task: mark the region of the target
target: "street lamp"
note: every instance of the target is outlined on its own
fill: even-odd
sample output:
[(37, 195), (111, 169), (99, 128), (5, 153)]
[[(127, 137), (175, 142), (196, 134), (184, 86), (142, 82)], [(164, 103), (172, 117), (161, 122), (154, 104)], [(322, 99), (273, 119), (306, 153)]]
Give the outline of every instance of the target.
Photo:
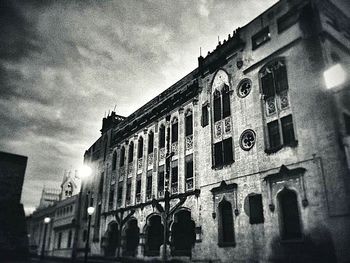
[(43, 260), (45, 256), (44, 254), (45, 252), (45, 245), (46, 241), (47, 229), (49, 222), (50, 224), (51, 218), (49, 217), (45, 217), (44, 219), (44, 223), (45, 227), (44, 230), (44, 234), (42, 246), (40, 259)]
[(84, 262), (87, 263), (88, 252), (89, 248), (89, 243), (90, 231), (91, 221), (91, 217), (95, 210), (95, 208), (93, 207), (89, 207), (88, 206), (87, 211), (89, 217), (88, 222), (87, 237), (85, 247), (85, 251)]
[(92, 174), (92, 170), (90, 166), (87, 165), (83, 165), (80, 170), (80, 174), (82, 178), (86, 178), (90, 176)]

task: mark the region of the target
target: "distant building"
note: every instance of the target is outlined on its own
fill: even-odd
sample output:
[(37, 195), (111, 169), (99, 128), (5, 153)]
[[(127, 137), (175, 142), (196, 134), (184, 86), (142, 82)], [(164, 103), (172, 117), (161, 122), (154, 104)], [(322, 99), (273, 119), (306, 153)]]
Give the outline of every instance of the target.
[[(78, 248), (84, 247), (88, 222), (85, 208), (95, 206), (95, 213), (92, 217), (91, 244), (91, 255), (96, 256), (158, 259), (162, 256), (163, 232), (169, 231), (167, 251), (169, 257), (207, 262), (348, 262), (350, 258), (350, 178), (349, 174), (350, 98), (349, 74), (350, 70), (350, 19), (329, 0), (281, 0), (242, 28), (238, 29), (206, 56), (198, 58), (198, 67), (159, 95), (126, 118), (113, 113), (104, 119), (100, 138), (86, 151), (84, 160), (93, 170), (93, 176), (82, 184), (82, 205)], [(171, 212), (166, 218), (162, 214), (165, 188), (169, 188)], [(335, 89), (331, 89), (323, 78), (329, 69), (336, 70), (330, 77), (335, 82), (344, 81)], [(164, 230), (165, 222), (169, 227)]]
[(20, 202), (24, 177), (27, 163), (27, 157), (10, 153), (0, 152), (0, 232), (0, 259), (4, 259), (25, 258), (28, 254), (28, 242), (25, 224), (25, 218), (23, 206)]
[(72, 254), (73, 240), (75, 234), (77, 219), (76, 221), (77, 211), (78, 195), (80, 188), (80, 180), (76, 171), (74, 174), (69, 171), (64, 174), (60, 189), (43, 189), (39, 207), (34, 213), (27, 218), (27, 227), (30, 238), (29, 240), (32, 253), (39, 255), (41, 254), (43, 244), (45, 227), (44, 218), (48, 217), (51, 219), (47, 227), (46, 240), (44, 247), (45, 256), (65, 257), (70, 258)]

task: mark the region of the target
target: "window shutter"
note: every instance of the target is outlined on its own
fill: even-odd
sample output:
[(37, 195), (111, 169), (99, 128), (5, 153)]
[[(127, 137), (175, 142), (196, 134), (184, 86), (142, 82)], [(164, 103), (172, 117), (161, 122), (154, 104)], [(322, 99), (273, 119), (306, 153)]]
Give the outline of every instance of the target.
[(287, 145), (295, 141), (294, 129), (293, 124), (292, 115), (288, 115), (288, 116), (281, 118), (282, 129), (283, 137), (283, 141), (284, 145)]
[(186, 179), (191, 178), (193, 178), (193, 156), (191, 155), (187, 156), (186, 157), (186, 161), (185, 159), (186, 165), (185, 175)]
[(174, 143), (172, 142), (177, 142), (178, 140), (178, 123), (176, 122), (177, 123), (173, 123), (172, 126), (172, 137), (171, 142)]
[(191, 113), (190, 115), (186, 116), (185, 121), (185, 136), (192, 135), (193, 133), (193, 118)]
[(223, 118), (224, 118), (231, 115), (230, 106), (230, 101), (229, 88), (226, 84), (225, 87), (224, 86), (222, 97), (223, 95)]
[(221, 120), (221, 97), (219, 92), (215, 92), (214, 95), (214, 122)]
[(209, 122), (208, 113), (208, 105), (204, 105), (202, 108), (202, 127), (203, 127), (207, 126)]
[(275, 79), (274, 77), (275, 82), (276, 92), (278, 94), (285, 90), (288, 90), (288, 86), (287, 75), (286, 67), (280, 62), (278, 62), (277, 66), (274, 73)]
[(267, 124), (268, 128), (269, 142), (270, 149), (278, 147), (281, 145), (280, 133), (279, 130), (278, 120), (276, 120), (271, 122)]

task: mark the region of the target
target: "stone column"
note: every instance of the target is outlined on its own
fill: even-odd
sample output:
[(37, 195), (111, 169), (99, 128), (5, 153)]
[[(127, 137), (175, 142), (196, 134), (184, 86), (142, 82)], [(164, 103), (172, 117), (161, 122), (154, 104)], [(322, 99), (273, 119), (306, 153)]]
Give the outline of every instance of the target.
[(185, 154), (185, 137), (184, 112), (184, 108), (182, 107), (177, 111), (179, 112), (178, 117), (179, 128), (178, 141), (178, 192), (181, 193), (185, 191), (185, 158), (184, 160)]

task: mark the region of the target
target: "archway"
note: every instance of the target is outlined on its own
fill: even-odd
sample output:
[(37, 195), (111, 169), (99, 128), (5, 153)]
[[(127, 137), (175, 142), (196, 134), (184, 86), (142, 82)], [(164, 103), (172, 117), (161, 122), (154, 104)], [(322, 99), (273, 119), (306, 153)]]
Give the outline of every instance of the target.
[(119, 239), (118, 241), (119, 235), (118, 226), (116, 222), (111, 222), (108, 226), (108, 231), (107, 229), (106, 236), (107, 240), (105, 248), (105, 256), (111, 257), (115, 256), (116, 250), (119, 243)]
[(171, 240), (171, 254), (174, 256), (191, 256), (191, 250), (195, 242), (195, 222), (191, 219), (191, 215), (190, 211), (185, 210), (181, 210), (174, 215), (174, 222), (171, 229), (172, 233)]
[(137, 249), (139, 242), (139, 230), (138, 223), (136, 219), (132, 219), (128, 221), (128, 222), (125, 229), (125, 240), (123, 248), (124, 253), (123, 254), (127, 256), (135, 256), (137, 251)]
[(300, 239), (302, 236), (301, 225), (299, 213), (297, 194), (293, 191), (286, 188), (284, 188), (278, 195), (279, 208), (280, 218), (279, 216), (280, 222), (280, 227), (281, 231), (282, 239), (286, 240), (291, 239)]
[(162, 225), (161, 221), (161, 217), (158, 215), (154, 215), (150, 217), (148, 221), (148, 225), (146, 229), (146, 238), (145, 255), (150, 256), (159, 256), (160, 252), (160, 247), (163, 243), (164, 226)]

